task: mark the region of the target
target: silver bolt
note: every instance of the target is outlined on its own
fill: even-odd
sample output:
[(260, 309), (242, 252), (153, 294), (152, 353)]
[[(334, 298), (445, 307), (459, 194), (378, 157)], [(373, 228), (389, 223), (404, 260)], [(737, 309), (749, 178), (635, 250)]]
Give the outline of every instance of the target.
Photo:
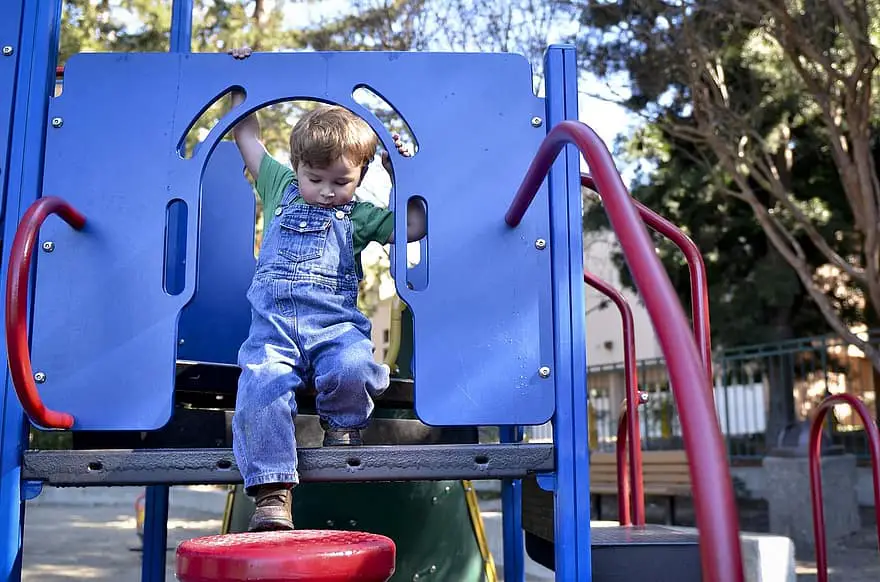
[(3, 56), (9, 56), (13, 55), (14, 51), (14, 47), (10, 45), (6, 45), (2, 47), (2, 52)]
[(542, 366), (539, 370), (539, 374), (542, 378), (546, 378), (550, 376), (551, 372), (551, 371), (550, 367), (546, 366)]
[(41, 372), (38, 372), (34, 374), (34, 378), (36, 382), (41, 384), (45, 382), (47, 378), (45, 373)]
[(181, 338), (178, 343), (180, 344), (178, 345), (184, 345), (185, 341), (183, 338)]
[(51, 241), (46, 241), (42, 244), (42, 248), (45, 252), (50, 253), (54, 251), (55, 247), (55, 243)]
[(540, 127), (542, 125), (543, 121), (541, 117), (536, 116), (531, 119), (531, 125), (536, 128)]
[(540, 238), (535, 241), (535, 247), (539, 250), (543, 250), (545, 249), (547, 244), (545, 240)]
[(353, 519), (349, 521), (349, 525), (352, 527), (356, 527), (357, 525), (357, 524), (356, 520), (353, 520)]
[(436, 565), (432, 565), (430, 568), (430, 572), (433, 573), (434, 573), (438, 570), (437, 569)]
[(436, 505), (438, 503), (438, 499), (435, 495), (431, 500), (432, 504)]
[(54, 128), (58, 128), (62, 127), (63, 123), (63, 119), (60, 117), (54, 117), (51, 122), (52, 127)]
[(420, 575), (419, 573), (415, 573), (413, 576), (412, 580), (414, 581), (418, 581), (420, 579)]
[(327, 520), (326, 525), (329, 527), (333, 527), (334, 525), (334, 524), (333, 520)]

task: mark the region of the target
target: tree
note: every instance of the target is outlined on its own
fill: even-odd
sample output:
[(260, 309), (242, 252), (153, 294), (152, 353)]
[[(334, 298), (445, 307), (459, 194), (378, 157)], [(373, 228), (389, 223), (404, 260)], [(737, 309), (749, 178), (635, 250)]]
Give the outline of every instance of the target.
[[(785, 261), (829, 326), (847, 341), (862, 349), (880, 371), (880, 351), (855, 332), (856, 325), (880, 321), (880, 184), (875, 163), (873, 86), (877, 70), (874, 41), (879, 3), (875, 0), (625, 0), (618, 2), (586, 0), (581, 20), (593, 28), (583, 46), (587, 59), (601, 74), (628, 72), (633, 92), (626, 105), (646, 118), (651, 128), (676, 144), (697, 170), (706, 175), (706, 186), (725, 198), (728, 209), (743, 203), (779, 257)], [(831, 164), (795, 178), (796, 166), (812, 159), (829, 159)]]

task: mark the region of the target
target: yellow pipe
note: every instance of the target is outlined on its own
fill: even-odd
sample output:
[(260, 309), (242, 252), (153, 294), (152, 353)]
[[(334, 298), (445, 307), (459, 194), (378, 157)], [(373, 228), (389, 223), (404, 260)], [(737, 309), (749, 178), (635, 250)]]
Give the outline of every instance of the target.
[(469, 512), (477, 543), (484, 563), (486, 582), (497, 582), (498, 579), (493, 557), (489, 549), (488, 543), (476, 493), (472, 485), (471, 481), (463, 480), (462, 485), (464, 489)]
[(406, 304), (401, 301), (399, 297), (395, 297), (392, 303), (390, 320), (389, 335), (389, 342), (386, 356), (384, 360), (385, 364), (388, 365), (392, 372), (397, 371), (397, 360), (400, 348), (401, 326), (402, 313), (406, 308)]
[(228, 486), (227, 495), (221, 527), (220, 535), (225, 535), (229, 533), (231, 528), (232, 511), (233, 507), (235, 490), (235, 486)]

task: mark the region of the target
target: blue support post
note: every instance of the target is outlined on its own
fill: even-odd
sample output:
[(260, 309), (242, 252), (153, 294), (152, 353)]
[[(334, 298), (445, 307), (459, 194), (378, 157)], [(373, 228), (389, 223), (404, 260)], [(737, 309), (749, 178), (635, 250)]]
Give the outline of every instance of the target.
[(172, 16), (170, 46), (170, 52), (191, 52), (192, 28), (192, 16), (193, 0), (174, 0), (172, 6)]
[[(19, 220), (26, 209), (41, 193), (42, 174), (48, 103), (54, 87), (54, 77), (60, 25), (61, 1), (25, 0), (19, 3), (20, 35), (11, 45), (19, 60), (13, 87), (0, 87), (0, 90), (15, 90), (6, 170), (0, 176), (5, 176), (3, 241), (12, 241)], [(23, 451), (26, 447), (28, 426), (15, 392), (7, 366), (0, 408), (0, 531), (0, 580), (18, 582), (21, 578), (24, 506), (22, 502), (21, 467)], [(16, 12), (13, 0), (0, 9), (4, 18)], [(8, 254), (4, 251), (0, 279), (7, 281)], [(5, 353), (5, 334), (0, 337)]]
[(163, 582), (165, 578), (167, 538), (167, 526), (169, 503), (169, 486), (165, 485), (147, 487), (145, 502), (144, 533), (142, 567), (142, 582)]
[[(579, 180), (580, 157), (575, 146), (567, 145), (554, 164), (548, 179), (551, 217), (551, 244), (553, 276), (555, 371), (557, 386), (555, 415), (553, 424), (556, 453), (555, 512), (555, 568), (557, 580), (587, 582), (591, 580), (588, 405), (586, 381), (585, 312), (584, 307), (581, 200)], [(547, 128), (567, 119), (577, 119), (577, 71), (574, 48), (570, 46), (554, 46), (549, 49), (545, 57), (547, 118)]]
[[(502, 484), (502, 520), (503, 542), (503, 570), (505, 582), (525, 582), (525, 555), (522, 522), (522, 480), (503, 479)], [(500, 436), (501, 442), (520, 442), (523, 438), (523, 431), (521, 427), (511, 426), (501, 427)]]
[[(165, 578), (167, 538), (167, 525), (170, 489), (166, 484), (146, 487), (144, 532), (142, 566), (142, 582), (162, 582)], [(170, 52), (191, 52), (193, 0), (174, 0), (172, 6), (172, 18), (170, 36)], [(182, 278), (186, 275), (180, 265), (171, 265), (166, 274), (170, 288), (182, 288)], [(176, 249), (185, 248), (186, 240), (179, 229), (170, 229), (168, 243), (174, 247), (169, 256), (180, 256)], [(177, 225), (183, 220), (180, 209), (175, 207), (169, 219), (170, 224)]]

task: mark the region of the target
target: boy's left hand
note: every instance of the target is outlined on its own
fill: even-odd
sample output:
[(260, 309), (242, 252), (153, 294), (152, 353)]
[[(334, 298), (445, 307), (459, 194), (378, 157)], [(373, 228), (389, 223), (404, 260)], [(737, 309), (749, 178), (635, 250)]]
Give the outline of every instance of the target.
[[(396, 133), (392, 135), (396, 148), (401, 155), (405, 157), (412, 157), (413, 153), (410, 147), (402, 141), (401, 136)], [(386, 171), (391, 175), (392, 173), (390, 158), (388, 151), (382, 151), (382, 164)]]

